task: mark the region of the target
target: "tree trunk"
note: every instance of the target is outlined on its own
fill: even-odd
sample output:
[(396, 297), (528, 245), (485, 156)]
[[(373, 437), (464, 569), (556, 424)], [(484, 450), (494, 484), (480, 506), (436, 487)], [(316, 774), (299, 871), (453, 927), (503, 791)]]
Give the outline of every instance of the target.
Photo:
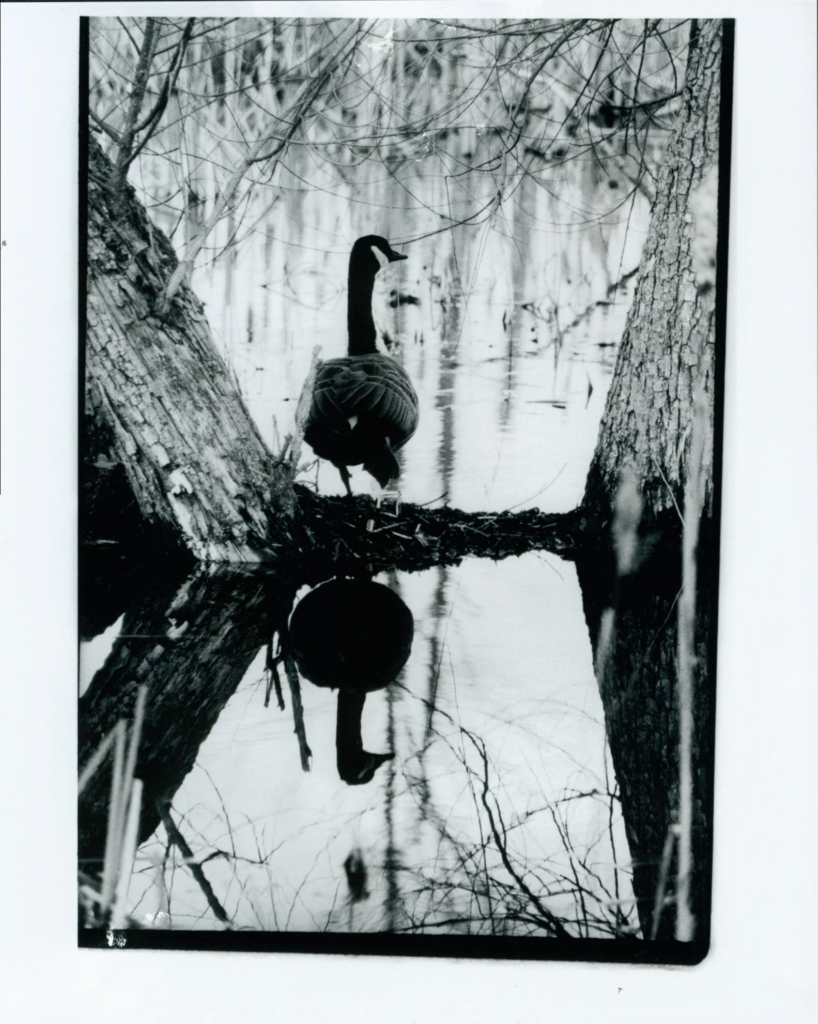
[(682, 502), (689, 458), (694, 405), (699, 389), (706, 407), (709, 429), (702, 462), (705, 508), (710, 510), (713, 494), (713, 464), (716, 226), (715, 203), (718, 187), (722, 22), (710, 19), (692, 26), (682, 111), (659, 176), (651, 222), (640, 265), (639, 282), (626, 325), (586, 487), (585, 506), (609, 508), (623, 467), (630, 463), (636, 474), (647, 512), (658, 513)]
[(130, 186), (111, 191), (111, 164), (93, 139), (89, 150), (87, 331), (82, 479), (82, 536), (87, 543), (114, 539), (131, 547), (144, 522), (154, 542), (159, 536), (165, 549), (184, 547), (200, 561), (295, 561), (306, 571), (307, 558), (324, 572), (327, 560), (340, 571), (358, 570), (362, 562), (374, 567), (400, 565), (411, 568), (458, 561), (470, 553), (500, 557), (536, 547), (567, 553), (576, 545), (577, 516), (544, 516), (535, 512), (484, 516), (406, 506), (400, 517), (376, 511), (371, 501), (361, 498), (352, 503), (317, 498), (291, 484), (297, 457), (297, 441), (286, 459), (273, 460), (214, 346), (202, 305), (186, 284), (179, 287), (165, 316), (158, 313), (164, 290), (177, 262), (170, 241), (152, 225)]
[(122, 467), (144, 521), (183, 542), (197, 559), (217, 561), (256, 561), (274, 556), (292, 497), (288, 480), (277, 470), (214, 345), (201, 303), (185, 285), (179, 288), (165, 316), (156, 314), (165, 288), (178, 260), (164, 233), (152, 226), (132, 187), (112, 188), (112, 165), (93, 138), (89, 141), (87, 319), (85, 392), (84, 491), (104, 507), (109, 495), (121, 503), (121, 489), (104, 487), (99, 478), (116, 476), (111, 467)]

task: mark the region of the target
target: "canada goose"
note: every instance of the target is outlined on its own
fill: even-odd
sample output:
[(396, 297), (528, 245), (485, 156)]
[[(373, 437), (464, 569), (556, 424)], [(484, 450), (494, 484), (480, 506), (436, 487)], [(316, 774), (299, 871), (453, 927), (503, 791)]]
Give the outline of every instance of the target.
[(408, 259), (406, 255), (394, 251), (386, 240), (380, 236), (370, 235), (357, 239), (352, 249), (349, 266), (348, 309), (348, 356), (323, 361), (318, 370), (304, 437), (316, 455), (333, 463), (339, 471), (347, 491), (351, 496), (349, 466), (362, 465), (384, 488), (400, 474), (394, 453), (411, 438), (418, 424), (418, 399), (410, 379), (404, 369), (390, 356), (378, 352), (371, 306), (375, 276), (381, 267), (380, 252), (388, 263)]
[(337, 578), (315, 588), (299, 602), (292, 614), (289, 630), (290, 641), (300, 673), (317, 686), (339, 689), (336, 725), (337, 770), (341, 779), (351, 786), (370, 782), (377, 769), (394, 754), (369, 753), (362, 746), (361, 719), (367, 693), (384, 688), (395, 679), (409, 657), (414, 631), (413, 615), (406, 605), (389, 587), (366, 580)]

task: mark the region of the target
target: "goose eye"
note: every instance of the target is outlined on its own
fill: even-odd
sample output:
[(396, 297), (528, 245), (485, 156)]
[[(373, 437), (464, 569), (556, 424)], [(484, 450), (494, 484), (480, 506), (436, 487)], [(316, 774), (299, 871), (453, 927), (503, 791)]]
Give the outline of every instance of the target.
[(375, 256), (379, 264), (379, 268), (382, 268), (387, 265), (389, 261), (385, 254), (377, 247), (373, 245), (370, 247), (372, 252)]

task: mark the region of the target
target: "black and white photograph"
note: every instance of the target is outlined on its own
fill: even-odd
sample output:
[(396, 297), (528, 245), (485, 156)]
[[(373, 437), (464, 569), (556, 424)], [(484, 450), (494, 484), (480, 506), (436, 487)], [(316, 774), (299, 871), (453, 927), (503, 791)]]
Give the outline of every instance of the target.
[(2, 1018), (18, 1024), (243, 1020), (439, 1022), (808, 1022), (817, 1006), (818, 580), (818, 237), (818, 11), (809, 0), (633, 5), (597, 0), (577, 9), (526, 0), (336, 0), (1, 3), (0, 460), (3, 836)]
[(172, 17), (85, 18), (81, 35), (81, 301), (78, 908), (80, 945), (698, 963), (710, 937), (723, 369), (734, 22), (715, 19)]

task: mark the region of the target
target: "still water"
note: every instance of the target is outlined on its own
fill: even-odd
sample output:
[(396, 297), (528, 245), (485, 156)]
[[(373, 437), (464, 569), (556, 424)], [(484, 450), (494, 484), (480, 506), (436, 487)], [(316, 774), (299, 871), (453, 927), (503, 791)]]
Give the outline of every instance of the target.
[[(302, 732), (312, 754), (304, 770), (287, 686), (284, 711), (265, 697), (269, 678), (263, 641), (195, 756), (195, 764), (172, 795), (172, 814), (234, 928), (285, 931), (382, 931), (441, 934), (553, 934), (554, 919), (571, 935), (598, 937), (637, 931), (630, 859), (578, 580), (572, 563), (533, 551), (500, 563), (469, 558), (457, 567), (376, 576), (406, 604), (415, 623), (410, 655), (393, 683), (367, 695), (359, 724), (364, 751), (393, 754), (365, 784), (349, 785), (339, 774), (336, 694), (301, 677)], [(348, 186), (336, 186), (337, 202), (299, 190), (294, 177), (267, 221), (247, 226), (246, 241), (221, 260), (198, 268), (193, 281), (236, 382), (271, 448), (292, 429), (294, 409), (316, 344), (326, 359), (344, 353), (347, 255), (356, 236), (379, 232), (410, 258), (379, 273), (373, 306), (389, 350), (408, 370), (420, 397), (420, 427), (401, 455), (403, 500), (487, 511), (532, 508), (566, 512), (580, 501), (630, 297), (630, 284), (617, 285), (637, 264), (647, 213), (642, 207), (582, 230), (568, 229), (558, 200), (524, 182), (506, 216), (413, 241), (431, 222), (393, 181), (367, 190), (364, 204)], [(221, 928), (207, 896), (160, 825), (140, 846), (128, 896), (131, 918), (146, 926), (191, 929)], [(155, 643), (126, 632), (128, 613), (104, 635), (84, 645), (81, 670), (89, 701), (123, 646)], [(330, 495), (344, 491), (333, 466), (314, 466), (305, 448), (302, 480)], [(353, 490), (370, 490), (360, 469), (353, 476)], [(156, 674), (173, 650), (156, 650)]]
[[(214, 891), (235, 927), (280, 930), (372, 930), (528, 934), (542, 930), (541, 913), (529, 890), (576, 935), (606, 935), (632, 910), (628, 850), (605, 738), (603, 716), (575, 574), (572, 565), (534, 553), (499, 563), (470, 559), (457, 568), (377, 577), (404, 600), (416, 620), (412, 649), (404, 670), (389, 687), (367, 695), (360, 726), (364, 749), (395, 754), (366, 785), (349, 785), (339, 777), (336, 753), (336, 694), (302, 679), (305, 733), (312, 755), (309, 773), (303, 771), (287, 685), (283, 712), (273, 698), (265, 708), (265, 652), (261, 649), (198, 752), (195, 765), (173, 797), (173, 818), (204, 868)], [(129, 896), (135, 920), (183, 928), (219, 928), (198, 885), (168, 850), (162, 826), (141, 847)], [(365, 899), (349, 877), (349, 857), (357, 858), (366, 871)]]

